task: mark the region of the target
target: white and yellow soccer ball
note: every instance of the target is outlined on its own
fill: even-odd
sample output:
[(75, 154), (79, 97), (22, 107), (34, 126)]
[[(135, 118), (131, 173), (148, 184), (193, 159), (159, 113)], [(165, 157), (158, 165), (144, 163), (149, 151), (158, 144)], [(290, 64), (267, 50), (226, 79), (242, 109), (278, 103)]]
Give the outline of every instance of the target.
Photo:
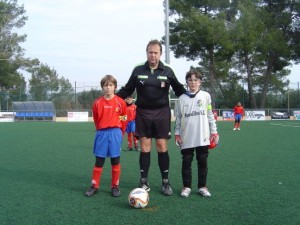
[(130, 205), (135, 208), (144, 208), (148, 205), (149, 201), (149, 195), (147, 191), (141, 188), (135, 188), (129, 193), (128, 200)]

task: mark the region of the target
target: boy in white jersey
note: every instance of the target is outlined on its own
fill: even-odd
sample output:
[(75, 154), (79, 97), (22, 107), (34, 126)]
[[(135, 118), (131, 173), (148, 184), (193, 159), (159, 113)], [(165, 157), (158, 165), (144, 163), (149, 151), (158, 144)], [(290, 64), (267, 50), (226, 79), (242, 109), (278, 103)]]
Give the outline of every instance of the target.
[(183, 188), (181, 194), (184, 197), (188, 197), (191, 191), (192, 173), (191, 165), (194, 156), (194, 152), (196, 152), (196, 156), (198, 169), (198, 193), (205, 197), (210, 197), (211, 195), (206, 186), (207, 174), (208, 171), (207, 166), (208, 151), (210, 142), (214, 141), (218, 145), (219, 137), (217, 131), (216, 122), (212, 110), (210, 93), (200, 90), (200, 87), (202, 79), (202, 75), (196, 70), (192, 70), (186, 73), (186, 80), (189, 90), (187, 93), (180, 96), (175, 111), (176, 120), (175, 125), (175, 137), (176, 143), (181, 147), (182, 161), (182, 174)]

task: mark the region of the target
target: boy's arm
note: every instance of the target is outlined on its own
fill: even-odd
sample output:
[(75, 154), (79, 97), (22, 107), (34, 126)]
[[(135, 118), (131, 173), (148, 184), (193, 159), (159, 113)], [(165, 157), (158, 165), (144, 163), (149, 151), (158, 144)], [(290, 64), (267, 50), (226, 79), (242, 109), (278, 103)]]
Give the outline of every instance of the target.
[(181, 117), (180, 106), (179, 99), (176, 104), (174, 112), (175, 120), (175, 124), (174, 131), (175, 135), (180, 135), (181, 125)]
[(216, 122), (212, 109), (211, 100), (210, 95), (208, 101), (209, 103), (207, 107), (207, 112), (209, 125), (210, 131), (210, 142), (211, 142), (209, 146), (210, 149), (215, 148), (218, 144), (219, 140), (219, 136), (217, 130)]
[(210, 103), (207, 107), (207, 112), (209, 125), (210, 131), (211, 134), (216, 133), (217, 133), (217, 130), (216, 121), (213, 113), (211, 104)]
[(174, 130), (175, 140), (175, 144), (180, 147), (181, 144), (183, 143), (180, 135), (181, 125), (181, 121), (182, 115), (180, 111), (180, 107), (179, 100), (178, 100), (176, 105), (175, 108), (174, 112), (175, 118), (175, 125)]
[(97, 125), (98, 117), (98, 113), (97, 108), (95, 102), (92, 107), (92, 113), (94, 124), (97, 131)]
[(121, 122), (122, 128), (121, 126), (122, 134), (124, 135), (126, 130), (127, 124), (127, 112), (126, 110), (127, 106), (124, 100), (123, 105), (122, 109), (123, 107), (123, 109), (121, 113), (121, 118), (120, 116), (121, 120)]

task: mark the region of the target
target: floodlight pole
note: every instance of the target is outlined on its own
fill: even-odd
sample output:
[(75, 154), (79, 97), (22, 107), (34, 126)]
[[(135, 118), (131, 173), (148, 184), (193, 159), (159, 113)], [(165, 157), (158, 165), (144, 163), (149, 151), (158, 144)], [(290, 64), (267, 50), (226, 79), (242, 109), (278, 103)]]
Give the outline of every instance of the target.
[(288, 103), (287, 101), (288, 107), (288, 113), (290, 113), (290, 93), (289, 86), (287, 91), (288, 99)]
[(164, 1), (165, 5), (165, 62), (168, 64), (170, 64), (170, 52), (169, 47), (170, 49), (169, 44), (169, 0), (166, 0)]
[[(170, 64), (170, 54), (169, 37), (169, 0), (164, 0), (165, 10), (164, 9), (165, 15), (165, 62), (168, 64)], [(171, 95), (170, 94), (171, 89), (169, 89), (169, 99)], [(169, 104), (171, 108), (171, 101), (169, 101)]]
[(75, 104), (77, 104), (76, 100), (77, 96), (76, 89), (76, 82), (75, 80), (75, 84), (74, 97), (75, 105), (75, 109), (77, 109), (77, 105)]
[(287, 100), (288, 112), (288, 114), (290, 109), (290, 105), (289, 92), (289, 88), (290, 80), (287, 80)]

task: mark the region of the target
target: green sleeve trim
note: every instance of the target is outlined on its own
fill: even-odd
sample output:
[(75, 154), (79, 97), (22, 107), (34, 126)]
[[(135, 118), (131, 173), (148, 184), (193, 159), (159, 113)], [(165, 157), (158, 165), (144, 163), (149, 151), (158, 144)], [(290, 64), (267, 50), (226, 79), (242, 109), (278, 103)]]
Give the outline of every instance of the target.
[(157, 78), (160, 80), (167, 80), (167, 76), (158, 76)]
[(148, 79), (148, 75), (138, 75), (137, 77), (140, 79)]

